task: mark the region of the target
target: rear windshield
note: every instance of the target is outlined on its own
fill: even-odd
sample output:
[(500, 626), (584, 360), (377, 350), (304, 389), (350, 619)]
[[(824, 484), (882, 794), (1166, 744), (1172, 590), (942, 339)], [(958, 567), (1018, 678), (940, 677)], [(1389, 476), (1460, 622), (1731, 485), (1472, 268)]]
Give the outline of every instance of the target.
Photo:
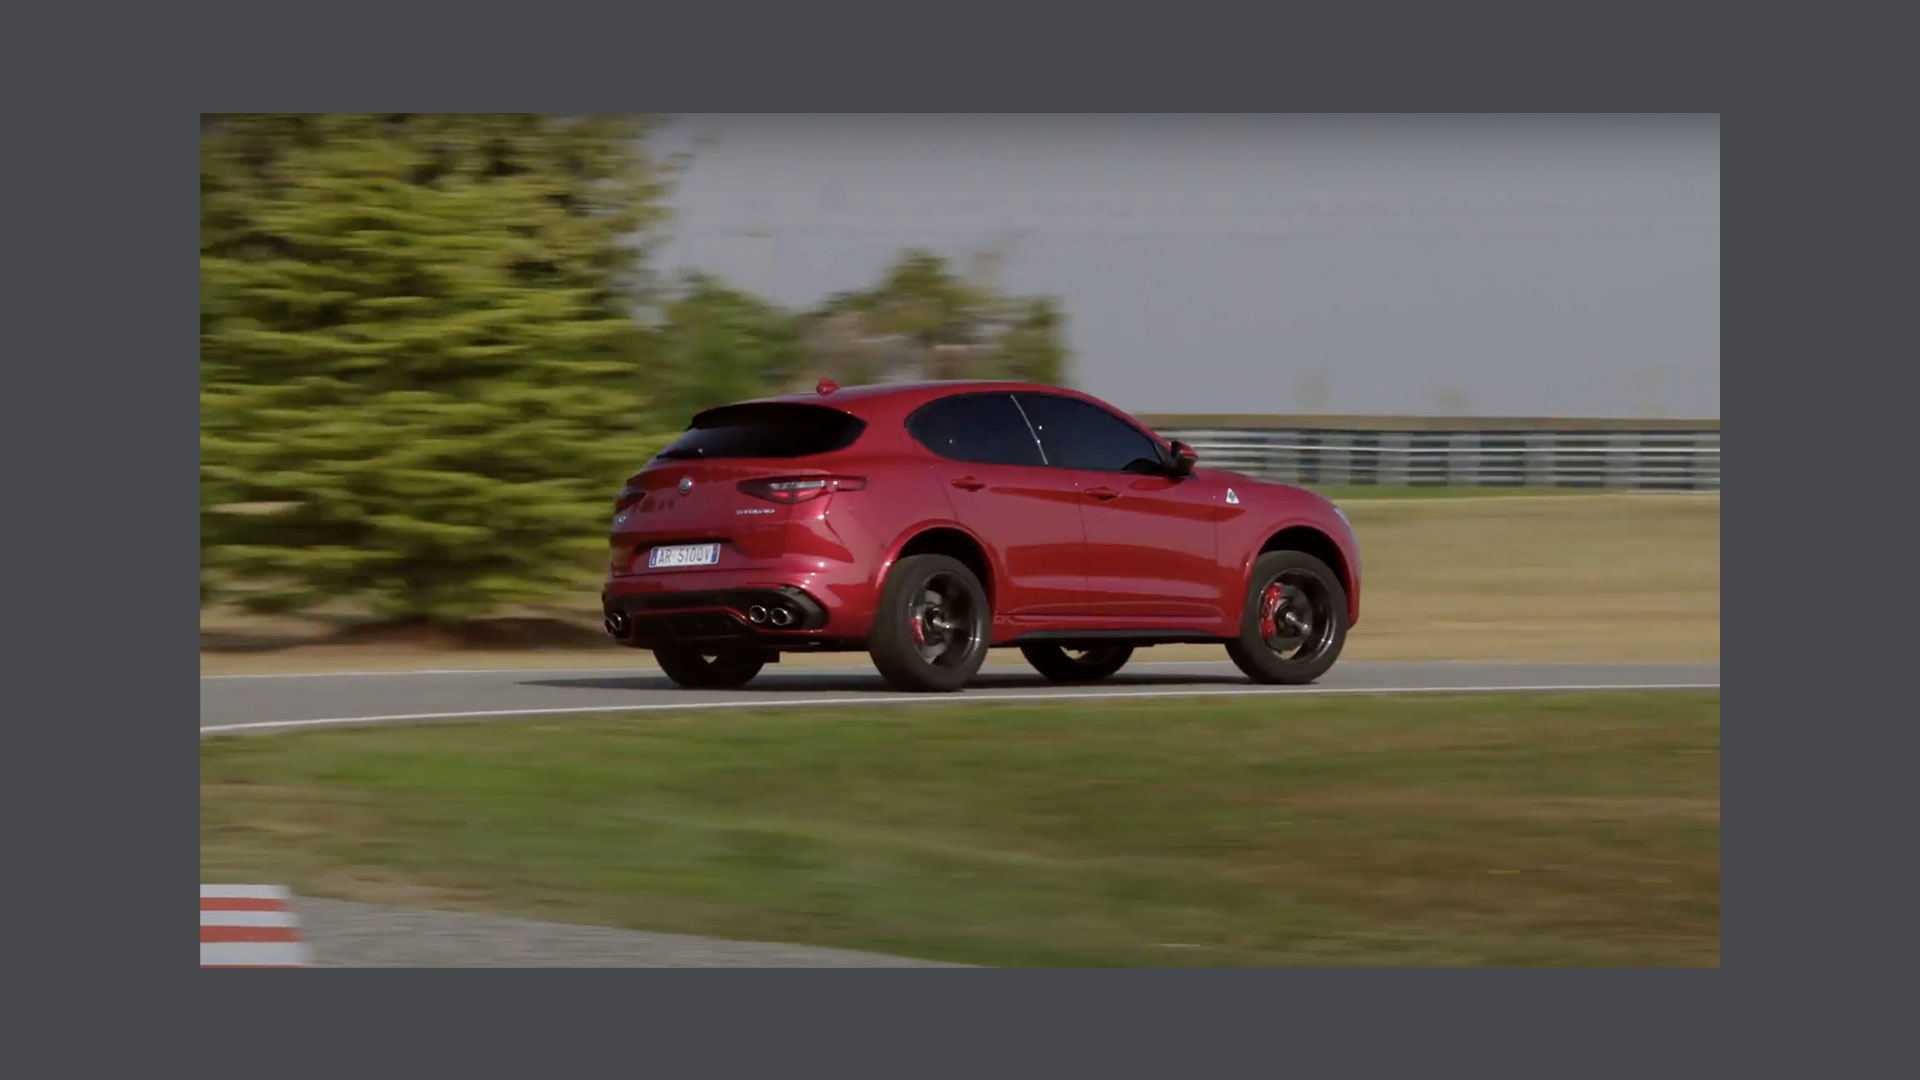
[(782, 402), (725, 406), (698, 414), (685, 432), (658, 455), (662, 459), (773, 458), (803, 457), (842, 449), (852, 444), (866, 427), (864, 421), (833, 408)]

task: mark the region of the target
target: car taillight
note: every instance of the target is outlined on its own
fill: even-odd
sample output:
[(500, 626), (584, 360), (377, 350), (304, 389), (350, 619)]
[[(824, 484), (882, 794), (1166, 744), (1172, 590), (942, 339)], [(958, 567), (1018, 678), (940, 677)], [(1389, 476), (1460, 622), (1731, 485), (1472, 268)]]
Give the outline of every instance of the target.
[(644, 489), (635, 485), (629, 484), (622, 488), (617, 497), (614, 509), (616, 513), (623, 511), (642, 500), (645, 494)]
[(803, 502), (836, 491), (863, 490), (867, 484), (864, 477), (830, 476), (826, 477), (800, 477), (770, 478), (741, 481), (737, 486), (740, 491), (754, 497), (777, 503), (794, 503)]

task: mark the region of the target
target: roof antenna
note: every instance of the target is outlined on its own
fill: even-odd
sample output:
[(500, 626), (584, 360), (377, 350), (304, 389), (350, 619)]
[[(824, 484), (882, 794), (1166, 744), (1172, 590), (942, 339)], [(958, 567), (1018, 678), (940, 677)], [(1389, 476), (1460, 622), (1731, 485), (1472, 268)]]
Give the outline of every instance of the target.
[(839, 389), (839, 385), (829, 378), (823, 377), (818, 381), (816, 388), (816, 393), (823, 396), (833, 393)]

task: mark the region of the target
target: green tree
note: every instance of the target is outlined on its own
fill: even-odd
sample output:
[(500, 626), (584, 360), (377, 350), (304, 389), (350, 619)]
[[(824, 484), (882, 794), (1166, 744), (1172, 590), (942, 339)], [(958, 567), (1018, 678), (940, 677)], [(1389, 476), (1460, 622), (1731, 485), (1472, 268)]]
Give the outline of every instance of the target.
[(1051, 298), (1039, 297), (1014, 302), (994, 343), (991, 364), (991, 376), (1058, 385), (1065, 377), (1068, 353), (1061, 336), (1065, 319)]
[(873, 334), (899, 334), (927, 347), (977, 344), (993, 298), (954, 275), (943, 257), (918, 249), (905, 252), (889, 267), (876, 288), (849, 297), (850, 306), (861, 313), (866, 329)]
[(702, 409), (767, 393), (798, 376), (803, 360), (797, 317), (773, 304), (729, 286), (709, 274), (689, 273), (683, 278), (681, 291), (665, 305), (660, 333), (662, 405), (667, 419), (677, 427)]
[(1064, 318), (1052, 298), (1010, 296), (956, 274), (942, 256), (915, 248), (900, 255), (872, 289), (835, 295), (813, 312), (808, 337), (810, 357), (836, 373), (844, 370), (859, 379), (880, 372), (932, 378), (1010, 378), (1058, 385), (1066, 380), (1069, 355), (1063, 340)]
[[(659, 220), (667, 169), (646, 154), (640, 117), (408, 115), (219, 115), (203, 117), (201, 149), (202, 595), (222, 588), (251, 610), (299, 610), (324, 599), (357, 601), (391, 617), (453, 621), (570, 584), (605, 545), (605, 520), (617, 482), (662, 442), (639, 425), (645, 406), (640, 369), (652, 340), (633, 321), (646, 290), (644, 234)], [(233, 503), (265, 505), (265, 513), (221, 512)]]

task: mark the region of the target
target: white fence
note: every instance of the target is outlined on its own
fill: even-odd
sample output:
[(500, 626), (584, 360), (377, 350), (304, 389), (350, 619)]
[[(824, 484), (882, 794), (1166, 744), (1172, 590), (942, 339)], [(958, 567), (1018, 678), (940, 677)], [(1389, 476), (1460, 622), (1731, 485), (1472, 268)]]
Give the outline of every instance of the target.
[(1419, 430), (1217, 426), (1154, 425), (1166, 438), (1184, 440), (1196, 450), (1201, 465), (1240, 471), (1260, 478), (1317, 486), (1350, 485), (1534, 487), (1688, 491), (1720, 490), (1720, 433), (1718, 428), (1643, 430), (1579, 430), (1568, 427), (1552, 429)]

